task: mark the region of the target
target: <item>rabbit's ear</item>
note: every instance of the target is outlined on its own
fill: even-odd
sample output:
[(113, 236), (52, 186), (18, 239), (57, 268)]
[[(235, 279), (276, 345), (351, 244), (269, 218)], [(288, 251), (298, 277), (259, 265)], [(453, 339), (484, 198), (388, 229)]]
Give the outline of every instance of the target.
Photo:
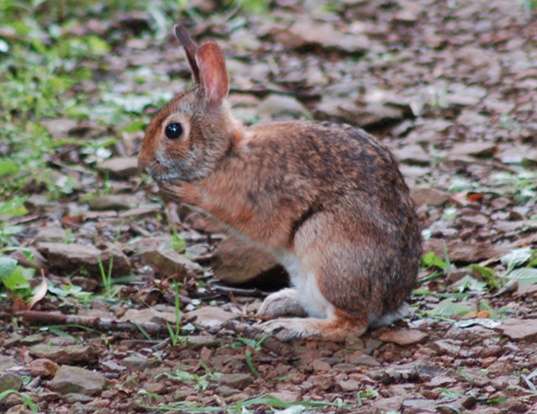
[(200, 79), (200, 84), (206, 99), (209, 104), (216, 105), (220, 105), (229, 92), (229, 84), (223, 52), (215, 42), (209, 41), (200, 46), (196, 54), (196, 61), (199, 67)]
[(192, 39), (183, 25), (176, 24), (173, 31), (176, 37), (182, 45), (184, 47), (190, 67), (196, 83), (199, 83), (200, 79), (199, 74), (199, 69), (195, 57), (198, 50), (198, 46)]

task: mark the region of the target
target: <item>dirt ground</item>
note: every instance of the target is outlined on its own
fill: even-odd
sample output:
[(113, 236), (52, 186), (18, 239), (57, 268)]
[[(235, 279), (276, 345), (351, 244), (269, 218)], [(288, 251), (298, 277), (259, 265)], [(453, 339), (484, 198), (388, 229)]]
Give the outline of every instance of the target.
[[(56, 144), (45, 157), (46, 164), (69, 189), (51, 197), (50, 189), (33, 178), (15, 193), (24, 198), (25, 214), (2, 216), (5, 224), (18, 229), (2, 246), (21, 268), (34, 268), (33, 310), (45, 313), (15, 317), (13, 311), (27, 307), (6, 290), (0, 298), (0, 393), (0, 412), (87, 413), (467, 413), (537, 413), (537, 249), (537, 19), (530, 2), (507, 0), (391, 0), (326, 2), (277, 0), (258, 11), (220, 10), (209, 0), (196, 2), (188, 22), (196, 40), (216, 39), (226, 52), (231, 81), (231, 103), (238, 118), (249, 124), (274, 119), (309, 119), (339, 121), (361, 127), (375, 135), (396, 154), (415, 201), (423, 228), (425, 253), (409, 316), (393, 325), (338, 344), (307, 340), (284, 343), (255, 331), (255, 312), (267, 292), (283, 283), (277, 271), (267, 272), (273, 282), (229, 287), (215, 279), (214, 252), (223, 235), (198, 213), (163, 204), (153, 181), (136, 171), (135, 160), (147, 121), (158, 106), (191, 83), (183, 51), (169, 34), (170, 24), (159, 15), (142, 9), (114, 11), (102, 19), (95, 15), (60, 29), (73, 36), (96, 35), (111, 47), (98, 57), (75, 60), (73, 71), (84, 67), (88, 75), (60, 94), (61, 101), (76, 98), (89, 108), (85, 116), (73, 111), (37, 120)], [(81, 319), (50, 319), (52, 311)], [(10, 144), (4, 143), (0, 149), (9, 158)]]

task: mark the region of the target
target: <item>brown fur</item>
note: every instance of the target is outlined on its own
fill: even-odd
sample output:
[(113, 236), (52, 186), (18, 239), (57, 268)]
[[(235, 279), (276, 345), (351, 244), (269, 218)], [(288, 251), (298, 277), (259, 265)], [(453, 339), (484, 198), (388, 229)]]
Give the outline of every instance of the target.
[[(262, 124), (246, 129), (233, 119), (225, 103), (214, 99), (228, 86), (223, 57), (216, 44), (211, 43), (211, 47), (202, 47), (204, 65), (200, 65), (200, 79), (208, 78), (214, 92), (209, 96), (205, 85), (177, 97), (154, 118), (147, 130), (139, 161), (159, 183), (163, 192), (180, 201), (201, 208), (270, 252), (292, 254), (298, 257), (304, 269), (314, 274), (318, 288), (323, 296), (336, 310), (327, 320), (308, 318), (301, 320), (301, 331), (294, 336), (319, 335), (329, 339), (341, 338), (353, 325), (360, 334), (371, 321), (397, 309), (408, 296), (415, 283), (421, 249), (421, 241), (418, 223), (408, 189), (390, 152), (364, 131), (347, 126), (306, 122), (283, 122)], [(163, 135), (164, 121), (177, 115), (188, 122), (189, 135), (170, 141)]]

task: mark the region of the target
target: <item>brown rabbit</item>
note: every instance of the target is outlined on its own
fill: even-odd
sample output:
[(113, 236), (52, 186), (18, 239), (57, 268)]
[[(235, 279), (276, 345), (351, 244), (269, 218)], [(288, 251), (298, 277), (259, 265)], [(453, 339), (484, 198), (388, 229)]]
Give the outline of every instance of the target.
[[(371, 325), (390, 323), (399, 315), (415, 283), (421, 251), (421, 240), (417, 216), (406, 185), (392, 153), (365, 132), (350, 126), (298, 121), (265, 123), (246, 128), (233, 117), (226, 101), (229, 85), (223, 53), (215, 42), (206, 42), (197, 47), (182, 26), (175, 26), (175, 33), (185, 50), (196, 84), (193, 89), (178, 95), (157, 114), (148, 127), (139, 157), (139, 164), (157, 181), (162, 192), (173, 199), (201, 209), (218, 219), (242, 238), (274, 256), (290, 274), (292, 287), (273, 293), (266, 298), (258, 312), (261, 317), (274, 319), (260, 324), (263, 329), (284, 340), (299, 337), (318, 337), (340, 341), (349, 334), (360, 335)], [(297, 314), (308, 317), (279, 318)]]

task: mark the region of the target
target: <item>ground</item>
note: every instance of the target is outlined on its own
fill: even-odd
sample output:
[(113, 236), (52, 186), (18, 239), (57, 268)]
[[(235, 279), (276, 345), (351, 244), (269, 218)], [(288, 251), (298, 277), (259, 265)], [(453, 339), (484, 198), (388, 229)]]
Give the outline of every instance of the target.
[[(0, 317), (0, 409), (5, 412), (86, 413), (272, 413), (524, 413), (537, 412), (537, 310), (535, 299), (537, 288), (537, 147), (537, 22), (534, 1), (352, 0), (343, 2), (293, 1), (242, 1), (223, 7), (210, 0), (161, 2), (21, 2), (4, 1), (0, 7), (0, 119), (0, 249)], [(416, 203), (423, 230), (425, 252), (416, 288), (410, 300), (412, 313), (401, 322), (337, 344), (310, 340), (284, 343), (255, 331), (255, 313), (267, 291), (282, 280), (267, 284), (230, 287), (216, 281), (213, 255), (223, 234), (202, 216), (160, 201), (154, 182), (136, 170), (136, 156), (146, 124), (156, 109), (191, 82), (184, 53), (169, 33), (174, 21), (185, 20), (197, 40), (216, 39), (226, 52), (231, 81), (231, 105), (244, 123), (296, 118), (339, 121), (362, 127), (378, 137), (397, 156)]]

